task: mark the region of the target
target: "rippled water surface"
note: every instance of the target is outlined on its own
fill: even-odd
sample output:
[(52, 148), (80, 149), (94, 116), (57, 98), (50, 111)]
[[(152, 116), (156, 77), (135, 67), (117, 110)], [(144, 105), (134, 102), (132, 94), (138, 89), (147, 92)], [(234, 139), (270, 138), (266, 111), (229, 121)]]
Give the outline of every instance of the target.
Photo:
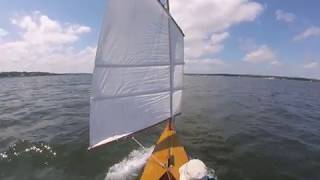
[[(210, 167), (215, 169), (220, 180), (320, 180), (320, 83), (285, 80), (272, 80), (249, 78), (194, 76), (186, 76), (183, 103), (183, 115), (178, 118), (176, 123), (180, 139), (192, 157), (202, 159)], [(35, 180), (39, 179), (54, 180), (65, 180), (100, 179), (120, 177), (132, 178), (138, 176), (139, 169), (132, 174), (129, 168), (132, 164), (140, 166), (156, 140), (163, 126), (156, 127), (136, 136), (149, 148), (144, 152), (131, 140), (121, 141), (91, 152), (87, 152), (88, 142), (89, 96), (90, 91), (91, 75), (70, 75), (66, 76), (32, 77), (24, 78), (4, 78), (0, 80), (0, 180)], [(118, 173), (131, 173), (126, 175)]]

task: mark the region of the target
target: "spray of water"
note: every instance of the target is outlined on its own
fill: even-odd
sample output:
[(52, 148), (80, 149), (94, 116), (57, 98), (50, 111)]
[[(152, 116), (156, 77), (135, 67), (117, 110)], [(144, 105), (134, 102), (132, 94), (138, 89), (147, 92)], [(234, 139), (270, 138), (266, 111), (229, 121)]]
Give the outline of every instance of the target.
[(131, 180), (136, 179), (146, 162), (152, 153), (152, 152), (154, 148), (152, 145), (152, 147), (144, 149), (140, 149), (132, 151), (129, 155), (120, 162), (110, 167), (106, 175), (105, 180)]
[[(105, 180), (133, 180), (137, 179), (138, 176), (146, 162), (153, 152), (154, 146), (152, 146), (152, 147), (144, 149), (133, 150), (131, 153), (120, 162), (110, 167), (106, 175)], [(213, 180), (218, 180), (218, 178), (215, 173), (215, 170), (211, 168), (208, 168), (208, 176)]]

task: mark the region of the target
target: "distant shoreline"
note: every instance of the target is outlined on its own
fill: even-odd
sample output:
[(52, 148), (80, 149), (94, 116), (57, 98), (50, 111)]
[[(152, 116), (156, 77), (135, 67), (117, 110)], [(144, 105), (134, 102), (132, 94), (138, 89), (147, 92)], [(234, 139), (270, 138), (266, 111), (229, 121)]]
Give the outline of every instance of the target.
[[(284, 80), (290, 80), (307, 81), (320, 82), (320, 79), (307, 78), (297, 77), (278, 76), (266, 75), (260, 75), (240, 74), (214, 74), (198, 74), (186, 73), (183, 75), (190, 76), (202, 76), (231, 77), (238, 77), (257, 78), (268, 79), (273, 80), (271, 79)], [(53, 76), (72, 75), (93, 75), (90, 73), (58, 73), (40, 72), (0, 72), (0, 78), (20, 77), (26, 77), (45, 76)]]
[(0, 78), (4, 78), (17, 77), (27, 77), (44, 76), (54, 76), (71, 75), (81, 75), (88, 74), (89, 76), (89, 73), (56, 73), (40, 72), (0, 72)]
[(264, 75), (259, 75), (241, 74), (197, 74), (187, 73), (183, 75), (190, 76), (212, 76), (235, 77), (240, 77), (255, 78), (270, 79), (270, 80), (274, 79), (281, 80), (292, 80), (305, 81), (309, 81), (320, 82), (320, 80), (318, 79), (309, 78), (295, 77), (280, 76)]

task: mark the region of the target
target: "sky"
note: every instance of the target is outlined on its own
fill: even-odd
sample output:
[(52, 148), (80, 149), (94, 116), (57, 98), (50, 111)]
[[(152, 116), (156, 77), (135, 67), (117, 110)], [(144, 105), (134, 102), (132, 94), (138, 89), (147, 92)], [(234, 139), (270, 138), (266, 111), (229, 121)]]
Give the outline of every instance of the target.
[[(171, 13), (185, 33), (185, 73), (225, 73), (271, 75), (317, 78), (320, 79), (320, 14), (318, 10), (320, 6), (320, 1), (316, 0), (300, 1), (281, 0), (170, 0)], [(0, 13), (0, 72), (11, 71), (40, 71), (66, 73), (92, 72), (99, 34), (107, 0), (69, 0), (65, 1), (39, 0), (1, 0)]]

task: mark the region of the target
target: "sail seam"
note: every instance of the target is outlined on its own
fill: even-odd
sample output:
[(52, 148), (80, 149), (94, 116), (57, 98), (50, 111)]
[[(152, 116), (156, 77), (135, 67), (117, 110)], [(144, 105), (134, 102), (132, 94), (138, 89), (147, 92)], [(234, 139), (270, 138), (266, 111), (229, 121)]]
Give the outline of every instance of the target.
[[(96, 64), (95, 67), (113, 68), (129, 68), (134, 67), (132, 68), (137, 67), (156, 67), (171, 66), (171, 64)], [(179, 65), (183, 65), (186, 63), (174, 63), (173, 65), (175, 66)]]
[[(170, 93), (171, 92), (170, 89), (167, 89), (163, 90), (157, 91), (141, 92), (133, 94), (129, 94), (114, 96), (97, 96), (92, 98), (93, 101), (97, 101), (113, 99), (123, 98), (139, 96), (146, 95), (158, 94), (168, 92)], [(181, 88), (175, 88), (174, 87), (173, 92), (181, 91), (183, 90), (182, 86)]]

